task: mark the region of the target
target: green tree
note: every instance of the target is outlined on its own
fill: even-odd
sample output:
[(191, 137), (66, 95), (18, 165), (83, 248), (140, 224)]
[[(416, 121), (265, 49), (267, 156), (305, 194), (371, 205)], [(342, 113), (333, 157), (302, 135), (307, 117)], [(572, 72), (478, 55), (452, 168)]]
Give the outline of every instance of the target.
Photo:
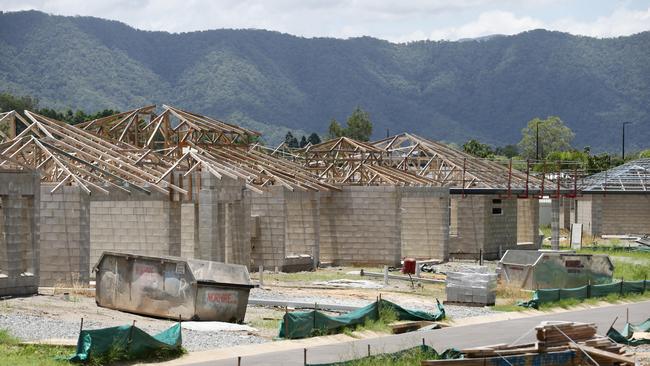
[(464, 151), (472, 155), (482, 158), (489, 158), (494, 157), (494, 151), (489, 145), (481, 143), (475, 139), (471, 139), (462, 146)]
[(308, 138), (308, 142), (309, 142), (313, 145), (321, 143), (321, 139), (315, 132), (311, 134), (310, 134)]
[(527, 126), (522, 131), (522, 138), (518, 145), (522, 156), (528, 159), (536, 159), (537, 128), (539, 131), (539, 147), (540, 153), (539, 158), (543, 159), (547, 157), (549, 153), (556, 151), (566, 151), (571, 149), (571, 143), (575, 135), (569, 127), (565, 126), (562, 120), (556, 116), (550, 116), (544, 120), (539, 118), (535, 118), (528, 122)]
[(504, 156), (508, 158), (512, 158), (518, 155), (519, 154), (519, 150), (516, 145), (510, 144), (509, 144), (502, 147), (497, 147), (495, 150), (495, 155)]
[(650, 149), (648, 149), (640, 151), (638, 157), (641, 158), (650, 158)]
[(15, 96), (8, 93), (0, 93), (0, 112), (6, 112), (14, 110), (22, 114), (26, 110), (35, 110), (38, 104), (38, 99), (28, 96)]
[(289, 130), (285, 136), (285, 143), (288, 147), (293, 148), (297, 148), (299, 147), (299, 143), (296, 137), (294, 137), (292, 133)]
[(303, 135), (300, 141), (299, 146), (301, 148), (305, 147), (307, 144), (308, 143), (306, 137)]
[(333, 117), (329, 124), (328, 131), (328, 137), (329, 139), (333, 139), (341, 137), (345, 135), (345, 130)]
[(345, 130), (345, 135), (353, 139), (361, 141), (369, 141), (370, 137), (372, 133), (372, 125), (369, 114), (358, 106), (347, 119), (347, 126)]

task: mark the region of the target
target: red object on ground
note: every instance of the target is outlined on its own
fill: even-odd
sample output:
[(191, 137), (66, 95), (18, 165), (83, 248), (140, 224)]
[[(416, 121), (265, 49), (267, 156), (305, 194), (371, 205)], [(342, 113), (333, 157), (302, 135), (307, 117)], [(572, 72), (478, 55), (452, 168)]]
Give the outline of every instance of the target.
[(402, 271), (403, 274), (415, 274), (416, 268), (416, 260), (412, 258), (406, 258), (405, 257), (403, 266)]

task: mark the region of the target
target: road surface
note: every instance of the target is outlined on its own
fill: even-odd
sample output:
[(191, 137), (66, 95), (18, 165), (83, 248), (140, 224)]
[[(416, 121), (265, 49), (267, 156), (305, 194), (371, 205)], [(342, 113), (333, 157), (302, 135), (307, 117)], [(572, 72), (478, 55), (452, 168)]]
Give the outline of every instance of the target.
[[(441, 352), (448, 348), (463, 348), (500, 343), (522, 343), (535, 341), (535, 334), (531, 330), (542, 321), (557, 320), (584, 322), (594, 322), (598, 327), (598, 334), (604, 334), (617, 316), (615, 327), (620, 330), (626, 321), (626, 310), (629, 309), (629, 320), (633, 323), (638, 323), (650, 318), (650, 300), (638, 303), (615, 305), (598, 308), (542, 315), (510, 320), (479, 324), (453, 327), (423, 332), (417, 332), (311, 347), (307, 349), (307, 363), (326, 363), (342, 361), (367, 355), (369, 344), (372, 354), (393, 352), (421, 344), (423, 337), (426, 343)], [(241, 366), (260, 366), (267, 365), (302, 366), (304, 355), (302, 348), (285, 350), (269, 351), (265, 346), (265, 351), (254, 355), (241, 356)], [(173, 361), (173, 365), (212, 366), (237, 366), (237, 354), (232, 354), (232, 358), (224, 359), (223, 352), (210, 360), (210, 350), (196, 355), (192, 354), (179, 360)]]

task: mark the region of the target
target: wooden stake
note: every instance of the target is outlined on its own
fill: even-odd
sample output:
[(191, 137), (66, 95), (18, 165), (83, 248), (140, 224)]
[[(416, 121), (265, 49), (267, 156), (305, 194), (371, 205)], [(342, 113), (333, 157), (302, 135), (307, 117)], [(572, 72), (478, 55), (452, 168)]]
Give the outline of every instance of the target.
[(370, 344), (367, 345), (367, 351), (369, 357), (371, 355)]
[(284, 318), (285, 332), (285, 339), (289, 339), (289, 335), (288, 320), (288, 308), (289, 307), (285, 306), (285, 314)]
[(308, 365), (307, 364), (307, 350), (308, 349), (304, 348), (304, 366)]
[(237, 365), (240, 366), (241, 366), (241, 356), (238, 356), (237, 359), (238, 359), (237, 361)]

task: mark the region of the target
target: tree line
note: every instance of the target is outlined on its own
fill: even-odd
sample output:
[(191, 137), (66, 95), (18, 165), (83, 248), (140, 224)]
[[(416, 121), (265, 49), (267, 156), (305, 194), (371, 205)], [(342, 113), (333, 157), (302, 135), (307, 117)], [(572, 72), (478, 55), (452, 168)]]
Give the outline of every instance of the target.
[(44, 116), (71, 124), (75, 124), (90, 120), (104, 117), (119, 113), (119, 111), (111, 109), (106, 109), (93, 113), (87, 113), (82, 110), (76, 110), (68, 109), (64, 111), (58, 111), (49, 107), (39, 108), (39, 99), (29, 96), (17, 96), (7, 93), (0, 93), (0, 112), (7, 112), (13, 110), (24, 116), (24, 110), (29, 110)]

